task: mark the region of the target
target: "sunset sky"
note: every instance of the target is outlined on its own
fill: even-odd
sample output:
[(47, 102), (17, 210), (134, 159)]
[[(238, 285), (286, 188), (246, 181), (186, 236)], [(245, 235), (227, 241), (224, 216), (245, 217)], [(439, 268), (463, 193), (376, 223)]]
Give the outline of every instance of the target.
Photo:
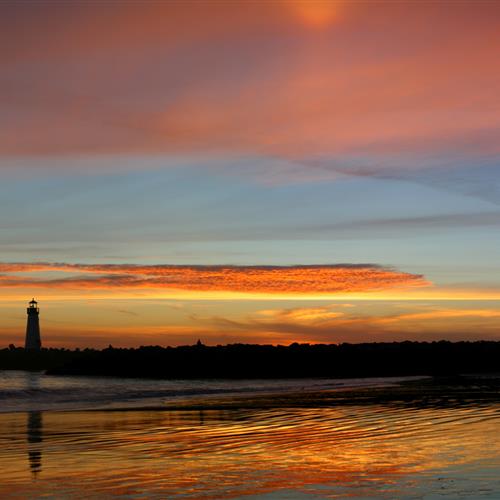
[(34, 296), (39, 302), (44, 346), (120, 346), (192, 344), (199, 338), (209, 345), (232, 342), (268, 343), (462, 339), (500, 339), (500, 2), (488, 1), (199, 0), (165, 1), (4, 0), (0, 5), (0, 344), (23, 345), (27, 302)]

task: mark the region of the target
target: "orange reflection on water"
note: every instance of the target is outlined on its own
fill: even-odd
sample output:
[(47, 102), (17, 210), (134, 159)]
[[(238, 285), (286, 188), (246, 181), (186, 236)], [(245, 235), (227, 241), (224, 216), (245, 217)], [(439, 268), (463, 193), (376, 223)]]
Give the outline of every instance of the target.
[(47, 412), (42, 415), (6, 414), (0, 416), (0, 435), (4, 444), (0, 451), (0, 495), (24, 497), (33, 495), (78, 496), (93, 497), (131, 495), (164, 498), (233, 498), (245, 495), (258, 495), (285, 489), (301, 493), (313, 493), (328, 498), (343, 494), (387, 494), (389, 498), (402, 497), (408, 485), (424, 485), (437, 473), (446, 475), (446, 471), (476, 468), (489, 477), (481, 468), (483, 463), (500, 468), (500, 438), (498, 434), (498, 408), (493, 406), (425, 408), (387, 407), (374, 405), (330, 408), (251, 410), (71, 412)]

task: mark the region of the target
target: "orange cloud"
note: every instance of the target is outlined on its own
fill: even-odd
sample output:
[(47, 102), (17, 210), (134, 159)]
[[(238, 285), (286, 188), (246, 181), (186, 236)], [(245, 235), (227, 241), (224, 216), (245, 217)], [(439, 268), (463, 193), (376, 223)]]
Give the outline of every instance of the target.
[(379, 315), (368, 315), (355, 310), (349, 313), (336, 310), (343, 305), (334, 304), (312, 308), (269, 309), (260, 311), (245, 318), (235, 320), (222, 317), (197, 317), (198, 324), (206, 324), (234, 335), (241, 334), (248, 335), (253, 332), (274, 338), (278, 335), (289, 343), (294, 341), (316, 343), (361, 342), (417, 340), (439, 340), (444, 338), (458, 340), (500, 339), (500, 331), (498, 327), (499, 310), (491, 309), (440, 309)]
[(332, 311), (329, 307), (301, 307), (299, 308), (283, 309), (275, 310), (277, 309), (264, 310), (258, 311), (260, 316), (294, 322), (320, 322), (333, 320), (344, 316), (343, 312)]
[[(81, 289), (109, 289), (132, 288), (165, 289), (204, 291), (284, 294), (303, 293), (307, 294), (330, 293), (345, 293), (384, 290), (399, 287), (422, 287), (430, 284), (420, 275), (405, 273), (391, 268), (369, 264), (312, 265), (308, 266), (236, 266), (116, 265), (48, 263), (0, 263), (0, 287), (35, 287)], [(51, 278), (24, 276), (17, 273), (40, 273), (57, 271), (62, 272), (62, 277)]]
[(390, 323), (406, 321), (433, 320), (445, 320), (459, 318), (500, 318), (500, 310), (482, 309), (440, 309), (431, 311), (412, 313), (402, 314), (390, 317), (377, 318), (377, 323)]

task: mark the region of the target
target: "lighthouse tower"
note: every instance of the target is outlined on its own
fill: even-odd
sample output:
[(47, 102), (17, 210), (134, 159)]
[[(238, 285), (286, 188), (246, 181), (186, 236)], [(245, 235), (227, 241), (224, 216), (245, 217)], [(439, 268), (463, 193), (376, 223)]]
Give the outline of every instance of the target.
[(33, 297), (27, 309), (27, 323), (25, 343), (25, 349), (34, 350), (41, 350), (41, 342), (39, 322), (39, 309), (37, 303)]

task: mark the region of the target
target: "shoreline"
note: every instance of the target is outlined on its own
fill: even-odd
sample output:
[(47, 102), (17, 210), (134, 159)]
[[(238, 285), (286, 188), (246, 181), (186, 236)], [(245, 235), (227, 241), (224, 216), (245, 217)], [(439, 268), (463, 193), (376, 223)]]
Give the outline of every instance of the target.
[(173, 412), (277, 410), (290, 408), (328, 408), (350, 406), (400, 406), (416, 408), (440, 408), (500, 403), (500, 375), (492, 376), (478, 376), (440, 377), (420, 377), (388, 379), (359, 386), (351, 385), (336, 387), (332, 386), (323, 388), (307, 387), (284, 389), (282, 387), (258, 389), (235, 388), (231, 391), (174, 396), (160, 396), (151, 397), (151, 402), (147, 402), (148, 397), (135, 402), (124, 394), (124, 401), (93, 402), (89, 401), (87, 406), (75, 407), (69, 402), (59, 407), (30, 407), (1, 411), (0, 415), (12, 413), (47, 412)]

